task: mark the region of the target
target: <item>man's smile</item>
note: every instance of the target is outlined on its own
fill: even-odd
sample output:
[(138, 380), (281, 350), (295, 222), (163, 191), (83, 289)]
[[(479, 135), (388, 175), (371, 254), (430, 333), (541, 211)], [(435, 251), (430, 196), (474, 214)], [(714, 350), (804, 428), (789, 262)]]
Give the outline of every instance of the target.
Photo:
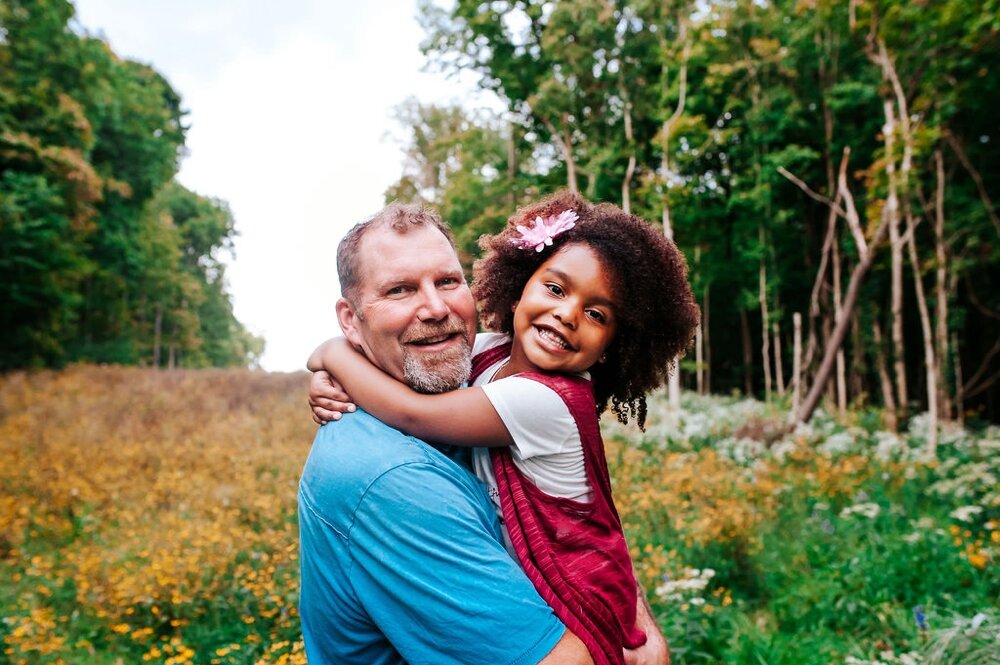
[(451, 330), (432, 334), (426, 334), (410, 335), (401, 342), (406, 346), (417, 349), (421, 352), (435, 352), (449, 347), (455, 342), (466, 343), (466, 332), (463, 330)]

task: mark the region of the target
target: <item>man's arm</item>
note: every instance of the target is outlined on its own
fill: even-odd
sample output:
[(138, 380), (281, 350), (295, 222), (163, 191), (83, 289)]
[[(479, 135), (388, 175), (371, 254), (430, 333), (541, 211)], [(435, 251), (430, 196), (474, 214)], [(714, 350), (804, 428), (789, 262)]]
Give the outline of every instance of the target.
[(670, 665), (670, 653), (666, 639), (655, 617), (641, 586), (637, 585), (637, 627), (644, 631), (648, 638), (644, 645), (636, 649), (628, 649), (624, 650), (626, 665)]
[(594, 665), (594, 661), (584, 643), (574, 634), (567, 629), (555, 646), (537, 665)]

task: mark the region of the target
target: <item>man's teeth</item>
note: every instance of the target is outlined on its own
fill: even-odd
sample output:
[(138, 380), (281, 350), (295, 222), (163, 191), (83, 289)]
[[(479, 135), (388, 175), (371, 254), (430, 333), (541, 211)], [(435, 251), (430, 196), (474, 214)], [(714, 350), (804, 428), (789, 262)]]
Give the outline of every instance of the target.
[(570, 348), (564, 339), (555, 333), (547, 329), (539, 329), (539, 335), (543, 338), (559, 346), (564, 349), (568, 349)]
[(415, 340), (412, 344), (423, 345), (428, 345), (437, 343), (445, 341), (451, 336), (446, 334), (437, 337), (421, 339), (422, 340)]

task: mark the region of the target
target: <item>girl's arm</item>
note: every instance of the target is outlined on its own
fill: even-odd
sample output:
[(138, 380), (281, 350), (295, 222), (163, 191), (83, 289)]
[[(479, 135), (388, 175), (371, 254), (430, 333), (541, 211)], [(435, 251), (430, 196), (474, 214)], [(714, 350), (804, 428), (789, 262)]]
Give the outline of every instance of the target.
[(453, 445), (475, 447), (479, 446), (494, 447), (513, 445), (513, 438), (482, 389), (468, 388), (437, 394), (424, 394), (418, 393), (373, 365), (344, 338), (340, 337), (329, 340), (316, 349), (310, 357), (307, 366), (312, 371), (323, 369), (330, 373), (354, 402), (383, 422), (417, 438)]

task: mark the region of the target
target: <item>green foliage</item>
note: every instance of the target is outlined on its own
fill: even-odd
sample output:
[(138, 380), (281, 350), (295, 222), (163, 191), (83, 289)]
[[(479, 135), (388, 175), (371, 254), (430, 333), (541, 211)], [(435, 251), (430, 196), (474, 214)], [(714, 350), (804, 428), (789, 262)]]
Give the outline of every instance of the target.
[[(1000, 431), (995, 426), (979, 433), (952, 426), (942, 436), (939, 461), (929, 464), (921, 458), (925, 425), (918, 418), (903, 436), (860, 425), (862, 413), (837, 421), (821, 413), (811, 425), (789, 429), (778, 410), (758, 402), (687, 396), (680, 416), (667, 411), (665, 395), (655, 395), (643, 438), (606, 419), (605, 438), (622, 437), (623, 454), (608, 456), (638, 571), (655, 580), (654, 607), (667, 633), (675, 663), (719, 662), (828, 664), (990, 662), (1000, 654), (995, 600), (1000, 592), (997, 559), (1000, 554), (1000, 499), (995, 480), (1000, 467)], [(898, 660), (905, 653), (919, 660)]]
[[(760, 350), (762, 324), (781, 324), (784, 368), (790, 368), (792, 315), (799, 311), (820, 346), (828, 336), (834, 314), (831, 262), (820, 281), (818, 311), (808, 314), (830, 213), (821, 197), (833, 198), (841, 156), (850, 149), (845, 178), (869, 237), (880, 220), (887, 196), (883, 100), (898, 104), (898, 89), (910, 128), (910, 169), (898, 188), (902, 207), (917, 220), (918, 274), (932, 300), (940, 257), (935, 248), (937, 154), (943, 163), (943, 229), (948, 337), (957, 339), (958, 356), (943, 365), (962, 365), (970, 399), (964, 406), (995, 421), (1000, 413), (1000, 374), (992, 342), (1000, 335), (998, 288), (1000, 171), (994, 110), (1000, 103), (1000, 86), (990, 74), (1000, 53), (995, 0), (924, 2), (758, 1), (750, 0), (674, 1), (520, 0), (494, 3), (460, 0), (447, 10), (432, 2), (420, 3), (429, 63), (447, 72), (472, 72), (508, 106), (502, 120), (481, 115), (466, 118), (465, 134), (514, 127), (517, 158), (504, 160), (502, 149), (484, 156), (464, 155), (461, 169), (439, 172), (438, 190), (464, 191), (493, 221), (452, 208), (447, 196), (424, 197), (441, 208), (469, 252), (472, 239), (529, 199), (574, 184), (591, 199), (624, 204), (623, 183), (633, 212), (659, 222), (669, 213), (672, 233), (692, 264), (692, 282), (707, 314), (712, 391), (740, 390), (761, 391), (761, 358), (746, 366), (743, 349)], [(861, 294), (857, 317), (868, 324), (850, 335), (844, 349), (855, 373), (851, 399), (870, 402), (882, 389), (870, 357), (876, 349), (891, 359), (888, 334), (878, 346), (870, 335), (875, 321), (888, 330), (890, 289), (888, 252), (881, 250)], [(906, 276), (905, 361), (911, 368), (922, 365), (912, 274)], [(843, 291), (859, 253), (842, 217), (836, 235)], [(508, 175), (483, 188), (467, 176), (486, 164)], [(759, 275), (763, 267), (769, 321), (761, 322)], [(893, 159), (902, 168), (904, 137), (897, 126)], [(878, 60), (884, 50), (899, 76), (896, 86)], [(959, 393), (957, 366), (946, 376), (944, 392)], [(909, 372), (910, 394), (925, 396), (916, 371)], [(406, 176), (388, 196), (412, 197)], [(808, 186), (811, 194), (779, 172), (782, 167)], [(806, 375), (813, 373), (820, 354), (813, 353)], [(632, 159), (636, 168), (629, 183), (623, 182)]]
[(180, 98), (161, 75), (146, 65), (119, 59), (104, 41), (72, 32), (68, 27), (74, 7), (64, 0), (3, 2), (0, 7), (0, 215), (0, 296), (3, 300), (0, 369), (87, 360), (133, 364), (244, 365), (260, 354), (263, 346), (234, 319), (217, 251), (231, 249), (235, 229), (225, 203), (197, 196), (172, 181), (185, 141)]

